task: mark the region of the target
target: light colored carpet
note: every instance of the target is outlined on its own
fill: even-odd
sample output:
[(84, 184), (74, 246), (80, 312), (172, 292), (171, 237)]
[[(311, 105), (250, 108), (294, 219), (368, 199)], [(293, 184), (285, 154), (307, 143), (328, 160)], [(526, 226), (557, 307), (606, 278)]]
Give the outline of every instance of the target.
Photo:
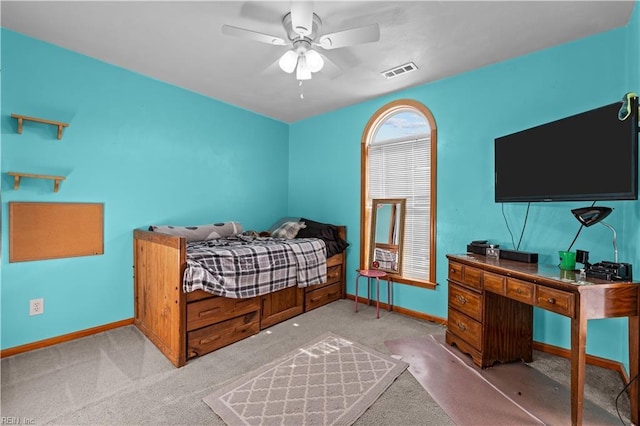
[(228, 425), (352, 425), (406, 368), (408, 364), (331, 333), (327, 334), (236, 380), (203, 399)]
[[(391, 355), (385, 341), (402, 338), (444, 334), (445, 328), (437, 324), (382, 310), (377, 321), (374, 306), (360, 305), (359, 313), (354, 313), (354, 301), (340, 300), (264, 330), (254, 336), (188, 362), (186, 366), (177, 369), (133, 326), (127, 326), (68, 342), (1, 359), (1, 374), (0, 411), (3, 416), (33, 419), (35, 424), (74, 425), (189, 425), (225, 426), (223, 422), (202, 399), (232, 380), (268, 363), (326, 333), (331, 332), (384, 354)], [(420, 384), (409, 371), (405, 370), (356, 422), (353, 426), (390, 425), (454, 425), (453, 421)], [(624, 385), (617, 372), (587, 365), (585, 397), (615, 414), (612, 401)], [(534, 351), (534, 361), (531, 365), (561, 383), (569, 383), (569, 362), (563, 358)], [(628, 399), (622, 415), (629, 418)]]

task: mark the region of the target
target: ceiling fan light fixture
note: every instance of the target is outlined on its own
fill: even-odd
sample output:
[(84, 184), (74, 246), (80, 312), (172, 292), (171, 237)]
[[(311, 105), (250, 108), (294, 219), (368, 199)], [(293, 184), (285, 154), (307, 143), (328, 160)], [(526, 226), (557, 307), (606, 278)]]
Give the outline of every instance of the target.
[(279, 65), (281, 69), (287, 73), (292, 73), (296, 68), (298, 61), (298, 54), (293, 50), (289, 50), (283, 54), (279, 61)]
[(328, 50), (374, 42), (380, 40), (380, 29), (377, 23), (352, 28), (321, 35), (322, 20), (314, 11), (314, 2), (310, 0), (291, 0), (290, 9), (282, 18), (282, 25), (286, 34), (286, 39), (269, 34), (243, 28), (226, 25), (222, 25), (222, 32), (227, 35), (252, 40), (271, 45), (290, 45), (290, 49), (283, 53), (277, 61), (281, 69), (287, 73), (296, 72), (296, 78), (301, 82), (312, 78), (312, 74), (329, 69), (328, 72), (334, 76), (342, 71), (330, 58), (315, 50), (314, 47)]
[(296, 76), (297, 80), (309, 80), (312, 78), (311, 74), (311, 70), (309, 69), (305, 55), (301, 55), (298, 61), (298, 65), (296, 71)]
[(312, 73), (318, 72), (322, 69), (324, 65), (324, 61), (321, 55), (317, 51), (313, 50), (310, 50), (305, 53), (306, 63)]

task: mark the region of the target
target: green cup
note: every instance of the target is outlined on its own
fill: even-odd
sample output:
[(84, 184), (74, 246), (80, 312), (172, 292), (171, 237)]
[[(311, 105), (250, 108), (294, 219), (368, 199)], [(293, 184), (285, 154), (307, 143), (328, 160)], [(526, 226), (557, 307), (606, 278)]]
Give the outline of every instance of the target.
[(576, 252), (564, 251), (559, 251), (560, 267), (561, 271), (562, 270), (570, 271), (575, 270), (576, 262)]

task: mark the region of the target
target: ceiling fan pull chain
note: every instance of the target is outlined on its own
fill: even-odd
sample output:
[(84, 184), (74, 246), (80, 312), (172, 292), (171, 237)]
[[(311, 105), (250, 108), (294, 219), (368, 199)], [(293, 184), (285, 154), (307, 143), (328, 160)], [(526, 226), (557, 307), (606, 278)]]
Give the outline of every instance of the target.
[(299, 80), (300, 96), (301, 99), (304, 99), (303, 88), (303, 84), (302, 80)]

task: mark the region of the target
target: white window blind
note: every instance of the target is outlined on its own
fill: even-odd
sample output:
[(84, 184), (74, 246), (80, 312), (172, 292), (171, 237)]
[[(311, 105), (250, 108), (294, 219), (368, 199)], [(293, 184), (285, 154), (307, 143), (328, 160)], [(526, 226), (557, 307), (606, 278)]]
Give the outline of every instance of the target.
[(381, 142), (373, 142), (368, 148), (368, 166), (369, 199), (378, 198), (406, 198), (405, 226), (402, 265), (402, 277), (425, 280), (429, 279), (430, 245), (430, 212), (431, 206), (430, 193), (431, 175), (430, 136), (414, 136), (404, 139), (400, 138)]

